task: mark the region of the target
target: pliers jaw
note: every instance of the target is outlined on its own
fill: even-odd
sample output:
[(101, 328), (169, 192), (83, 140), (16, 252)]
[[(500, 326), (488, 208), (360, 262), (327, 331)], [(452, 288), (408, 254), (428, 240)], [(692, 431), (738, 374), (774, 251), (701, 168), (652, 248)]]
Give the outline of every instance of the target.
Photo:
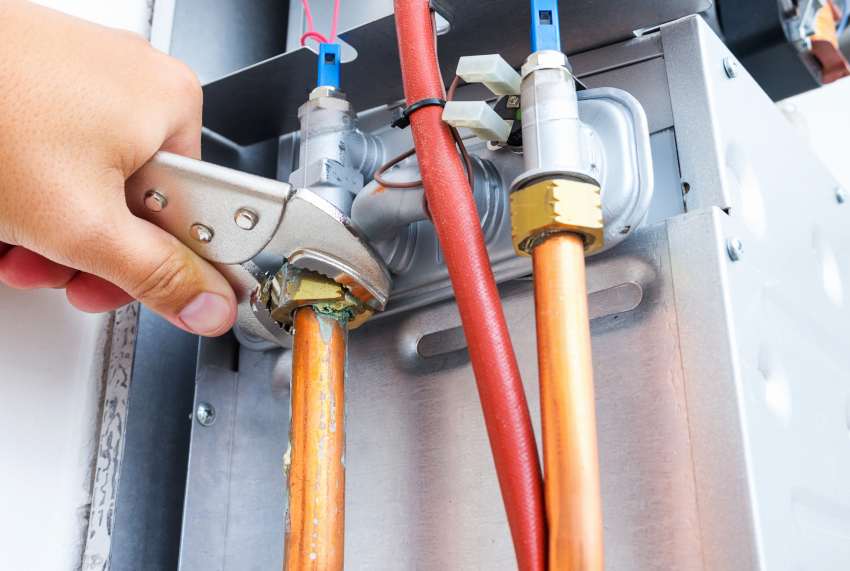
[(217, 265), (234, 287), (240, 304), (238, 323), (247, 331), (288, 345), (286, 324), (272, 318), (267, 300), (263, 302), (263, 289), (284, 267), (311, 272), (341, 286), (347, 295), (356, 300), (364, 315), (383, 310), (389, 298), (391, 280), (382, 259), (357, 232), (348, 218), (332, 205), (307, 189), (296, 189), (287, 183), (164, 152), (160, 152), (128, 180), (126, 186), (127, 204), (132, 212), (169, 232), (202, 257)]

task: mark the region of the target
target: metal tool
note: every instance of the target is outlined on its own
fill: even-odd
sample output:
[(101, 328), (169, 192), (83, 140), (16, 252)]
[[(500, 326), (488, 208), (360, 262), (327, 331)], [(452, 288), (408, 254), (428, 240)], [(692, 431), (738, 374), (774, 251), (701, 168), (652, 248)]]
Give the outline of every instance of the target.
[(291, 343), (287, 335), (290, 323), (273, 318), (267, 304), (263, 302), (262, 290), (284, 265), (321, 274), (339, 284), (359, 302), (357, 313), (366, 314), (384, 309), (390, 292), (391, 280), (382, 260), (358, 234), (347, 217), (331, 204), (307, 189), (295, 188), (289, 184), (161, 151), (126, 182), (126, 198), (130, 211), (171, 233), (202, 257), (216, 264), (234, 287), (239, 302), (238, 323), (243, 332), (287, 345)]

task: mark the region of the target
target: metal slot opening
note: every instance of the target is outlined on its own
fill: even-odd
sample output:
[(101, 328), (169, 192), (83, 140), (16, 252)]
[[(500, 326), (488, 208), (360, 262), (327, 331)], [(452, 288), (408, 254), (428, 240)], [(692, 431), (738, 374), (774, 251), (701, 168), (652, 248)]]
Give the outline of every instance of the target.
[(426, 359), (445, 356), (466, 354), (467, 346), (466, 341), (462, 327), (452, 328), (424, 335), (419, 340), (417, 346), (417, 351), (420, 357)]

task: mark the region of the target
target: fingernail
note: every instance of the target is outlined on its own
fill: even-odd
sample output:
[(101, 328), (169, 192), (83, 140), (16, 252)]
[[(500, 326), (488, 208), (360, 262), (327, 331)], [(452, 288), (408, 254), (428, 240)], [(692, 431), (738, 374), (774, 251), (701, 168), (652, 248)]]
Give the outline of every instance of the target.
[(209, 293), (201, 293), (192, 300), (179, 314), (180, 321), (193, 332), (200, 335), (207, 335), (219, 332), (227, 325), (231, 316), (231, 307), (227, 300), (220, 295)]

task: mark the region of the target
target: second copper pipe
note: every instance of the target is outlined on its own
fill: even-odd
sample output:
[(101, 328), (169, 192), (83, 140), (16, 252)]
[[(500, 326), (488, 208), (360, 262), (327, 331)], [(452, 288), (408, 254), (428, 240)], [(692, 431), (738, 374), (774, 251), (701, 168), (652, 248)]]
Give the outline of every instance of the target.
[(548, 569), (562, 571), (603, 571), (602, 517), (592, 363), (583, 238), (573, 233), (561, 233), (550, 236), (532, 250), (533, 262), (539, 373), (543, 439), (545, 501), (548, 527)]
[(345, 481), (344, 458), (345, 434), (344, 389), (347, 342), (347, 325), (343, 322), (305, 307), (297, 310), (294, 320), (293, 361), (292, 367), (290, 445), (288, 467), (288, 508), (286, 516), (284, 571), (343, 571)]

